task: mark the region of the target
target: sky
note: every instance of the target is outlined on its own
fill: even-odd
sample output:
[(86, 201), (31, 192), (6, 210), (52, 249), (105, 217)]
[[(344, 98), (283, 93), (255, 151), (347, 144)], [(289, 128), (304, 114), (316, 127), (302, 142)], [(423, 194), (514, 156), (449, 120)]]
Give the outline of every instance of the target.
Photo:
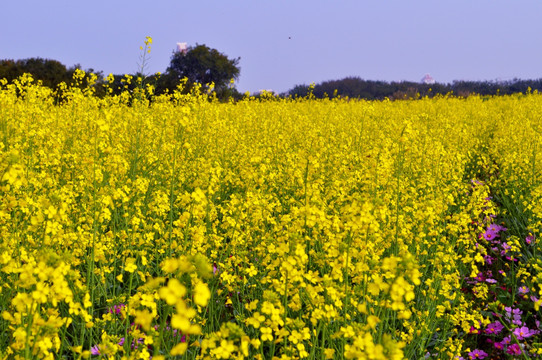
[(420, 81), (427, 72), (438, 82), (447, 83), (457, 80), (487, 80), (542, 79), (542, 28), (540, 24), (542, 0), (370, 0), (229, 0), (225, 1), (135, 0), (21, 0), (13, 1), (3, 0), (0, 9), (0, 59), (19, 59), (38, 57), (57, 60), (69, 67), (75, 64), (112, 74), (134, 73), (140, 69), (140, 47), (148, 35), (154, 40), (145, 73), (165, 72), (177, 42), (186, 42), (190, 45), (204, 44), (232, 58), (240, 57), (241, 74), (236, 84), (237, 90), (255, 92), (263, 89), (284, 92), (295, 86), (354, 76), (369, 80), (398, 81)]

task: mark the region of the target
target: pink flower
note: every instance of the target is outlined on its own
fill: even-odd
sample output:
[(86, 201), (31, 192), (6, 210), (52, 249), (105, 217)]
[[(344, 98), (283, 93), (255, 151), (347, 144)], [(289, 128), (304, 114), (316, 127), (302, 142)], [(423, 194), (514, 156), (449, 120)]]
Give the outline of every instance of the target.
[(488, 354), (482, 350), (476, 349), (473, 351), (468, 353), (470, 359), (483, 359), (488, 356)]
[(508, 347), (506, 351), (507, 354), (516, 355), (521, 355), (522, 353), (522, 351), (518, 344), (513, 344), (509, 346)]
[(490, 224), (487, 229), (487, 231), (497, 232), (499, 231), (497, 227), (499, 226), (496, 224)]
[(111, 308), (108, 309), (108, 312), (112, 314), (120, 314), (125, 307), (127, 305), (123, 304), (118, 304), (120, 305), (115, 305)]
[(489, 230), (487, 230), (483, 235), (484, 239), (489, 241), (492, 240), (496, 237), (497, 237), (497, 233)]
[(518, 340), (522, 340), (531, 336), (534, 334), (528, 327), (524, 326), (514, 329), (513, 333), (516, 337)]
[(100, 350), (98, 345), (92, 346), (90, 350), (92, 355), (100, 355)]
[(499, 321), (496, 321), (496, 322), (488, 324), (485, 330), (486, 333), (491, 334), (497, 334), (501, 332), (504, 327)]
[(503, 243), (502, 244), (502, 249), (501, 254), (502, 256), (506, 255), (507, 251), (511, 249), (511, 246), (509, 245), (505, 242)]

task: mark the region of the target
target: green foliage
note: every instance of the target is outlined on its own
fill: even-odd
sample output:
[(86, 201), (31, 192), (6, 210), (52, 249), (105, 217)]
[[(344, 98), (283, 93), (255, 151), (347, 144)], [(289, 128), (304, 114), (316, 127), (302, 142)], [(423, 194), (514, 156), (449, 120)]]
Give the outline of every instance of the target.
[[(524, 80), (516, 79), (509, 81), (455, 81), (450, 84), (443, 84), (439, 83), (431, 84), (425, 84), (407, 81), (397, 82), (390, 82), (366, 80), (356, 77), (347, 77), (339, 80), (335, 80), (325, 81), (316, 85), (313, 91), (314, 96), (318, 98), (341, 96), (339, 97), (360, 98), (374, 100), (381, 100), (385, 98), (394, 99), (413, 99), (426, 96), (432, 97), (438, 94), (445, 95), (450, 93), (460, 96), (468, 96), (469, 94), (490, 95), (508, 95), (516, 93), (524, 93), (533, 90), (542, 90), (542, 79), (534, 80)], [(293, 96), (305, 97), (308, 93), (308, 85), (297, 85), (286, 94)]]
[[(5, 59), (0, 61), (0, 79), (6, 79), (9, 83), (26, 73), (31, 74), (36, 81), (41, 81), (42, 85), (53, 89), (57, 89), (60, 83), (73, 84), (73, 75), (77, 69), (82, 69), (81, 65), (77, 64), (68, 68), (57, 60), (39, 58), (32, 58), (16, 60)], [(85, 76), (83, 80), (80, 84), (81, 88), (86, 87), (89, 82), (91, 74), (95, 74), (99, 80), (104, 76), (100, 71), (97, 72), (92, 69), (85, 70)], [(102, 82), (95, 83), (96, 94), (100, 96), (104, 95)]]
[(209, 48), (205, 45), (197, 45), (194, 47), (189, 47), (186, 52), (175, 52), (171, 59), (170, 65), (167, 69), (168, 76), (168, 80), (178, 80), (187, 77), (189, 87), (195, 83), (203, 85), (214, 83), (216, 89), (221, 89), (226, 87), (231, 79), (237, 79), (240, 74), (239, 62), (240, 58), (229, 59), (227, 56), (214, 49)]
[(29, 73), (33, 75), (36, 80), (42, 80), (43, 85), (54, 88), (61, 82), (68, 82), (71, 78), (69, 71), (60, 61), (38, 58), (28, 58), (30, 59), (16, 60), (0, 60), (0, 77), (12, 81), (25, 73)]

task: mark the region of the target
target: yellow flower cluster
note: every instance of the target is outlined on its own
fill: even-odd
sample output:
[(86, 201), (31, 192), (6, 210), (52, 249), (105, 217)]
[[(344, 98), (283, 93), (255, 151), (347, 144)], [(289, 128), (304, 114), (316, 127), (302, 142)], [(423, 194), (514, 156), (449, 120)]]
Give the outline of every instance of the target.
[[(0, 355), (11, 358), (82, 358), (96, 356), (132, 359), (163, 359), (179, 356), (204, 359), (250, 358), (269, 359), (341, 358), (378, 359), (422, 358), (430, 350), (452, 359), (464, 349), (461, 334), (484, 327), (486, 321), (462, 291), (464, 278), (477, 276), (487, 254), (477, 235), (483, 232), (484, 220), (497, 212), (487, 201), (490, 183), (476, 182), (475, 169), (485, 169), (487, 177), (499, 171), (504, 185), (523, 183), (531, 190), (528, 196), (509, 186), (509, 197), (533, 213), (526, 225), (536, 239), (542, 228), (539, 141), (541, 101), (539, 94), (488, 99), (440, 97), (415, 101), (370, 101), (261, 98), (223, 104), (197, 91), (160, 96), (129, 94), (96, 98), (92, 87), (81, 86), (85, 73), (76, 71), (73, 86), (63, 86), (60, 104), (55, 93), (25, 76), (13, 84), (0, 84), (0, 310)], [(542, 292), (542, 279), (535, 272), (542, 264), (534, 255), (522, 269), (522, 279), (534, 279)], [(475, 290), (476, 297), (488, 298), (488, 286), (482, 283)], [(491, 161), (497, 157), (501, 165), (497, 171)]]

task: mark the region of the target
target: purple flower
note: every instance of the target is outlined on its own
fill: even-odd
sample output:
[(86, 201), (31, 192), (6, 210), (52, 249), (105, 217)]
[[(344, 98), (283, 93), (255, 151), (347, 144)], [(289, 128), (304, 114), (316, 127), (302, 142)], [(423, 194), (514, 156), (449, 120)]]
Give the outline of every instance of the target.
[(518, 288), (518, 292), (519, 294), (524, 295), (528, 293), (530, 291), (528, 287), (524, 285)]
[(498, 229), (498, 225), (496, 224), (490, 224), (487, 229), (489, 231), (496, 232), (500, 231)]
[(483, 235), (484, 239), (488, 241), (493, 240), (496, 236), (497, 238), (497, 233), (489, 230), (487, 230)]
[(490, 226), (489, 224), (487, 231), (492, 231), (490, 232), (498, 233), (502, 231), (506, 231), (507, 229), (497, 224), (491, 224)]
[(486, 333), (491, 334), (497, 334), (501, 332), (504, 327), (499, 321), (496, 321), (496, 322), (488, 324), (485, 330)]
[(90, 350), (92, 355), (100, 355), (100, 350), (98, 345), (92, 346)]
[(506, 351), (507, 354), (516, 355), (521, 355), (522, 353), (522, 351), (518, 344), (513, 344), (509, 346), (508, 347)]
[(126, 305), (124, 304), (118, 304), (120, 305), (115, 305), (111, 308), (108, 309), (108, 312), (112, 314), (117, 314), (117, 315), (121, 313), (123, 309)]
[(493, 257), (489, 256), (490, 255), (485, 255), (484, 258), (485, 262), (489, 265), (491, 265), (493, 261)]
[(520, 326), (524, 325), (521, 319), (521, 315), (524, 313), (519, 309), (513, 309), (510, 307), (505, 307), (506, 313), (506, 317), (507, 321), (513, 320), (512, 321), (512, 323), (516, 325)]
[(503, 242), (502, 245), (502, 249), (501, 254), (502, 256), (506, 255), (507, 251), (511, 249), (511, 246), (509, 245), (505, 242)]
[(522, 327), (514, 329), (513, 333), (516, 337), (518, 340), (522, 340), (531, 336), (535, 334), (535, 332), (531, 330), (527, 327), (526, 326), (522, 326)]
[(493, 284), (497, 283), (497, 280), (490, 278), (489, 278), (485, 280), (488, 284), (489, 283)]
[(530, 236), (532, 235), (528, 236), (525, 239), (526, 243), (529, 244), (529, 245), (533, 243), (535, 239), (534, 236)]
[(482, 350), (476, 349), (473, 351), (468, 353), (470, 359), (483, 359), (488, 356), (488, 354)]

